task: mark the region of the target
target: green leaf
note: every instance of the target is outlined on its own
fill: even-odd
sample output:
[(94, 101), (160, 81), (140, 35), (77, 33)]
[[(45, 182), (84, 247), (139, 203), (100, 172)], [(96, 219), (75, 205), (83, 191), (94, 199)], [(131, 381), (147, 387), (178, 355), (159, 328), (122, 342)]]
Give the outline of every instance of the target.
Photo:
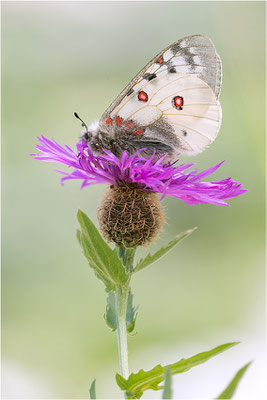
[(119, 374), (117, 372), (116, 377), (116, 381), (118, 385), (122, 390), (126, 390), (127, 388), (127, 380)]
[(141, 398), (145, 390), (151, 389), (154, 390), (159, 390), (162, 388), (158, 385), (164, 380), (164, 368), (169, 367), (171, 371), (172, 375), (185, 372), (194, 367), (203, 363), (207, 361), (211, 358), (224, 351), (238, 344), (240, 342), (233, 342), (231, 343), (227, 343), (216, 347), (209, 351), (203, 352), (196, 355), (187, 359), (182, 359), (175, 363), (164, 366), (158, 365), (151, 370), (145, 371), (142, 369), (137, 372), (139, 373), (132, 373), (127, 380), (123, 378), (120, 374), (116, 373), (116, 379), (117, 383), (122, 390), (127, 391), (128, 398), (137, 399)]
[(117, 328), (117, 321), (116, 308), (115, 293), (113, 292), (109, 292), (107, 297), (107, 301), (106, 312), (104, 316), (106, 322), (109, 328), (110, 327), (114, 332)]
[(117, 286), (124, 286), (127, 282), (129, 278), (124, 267), (117, 254), (116, 249), (112, 250), (103, 239), (95, 226), (91, 221), (86, 214), (79, 210), (77, 216), (81, 229), (80, 234), (77, 234), (78, 240), (80, 240), (84, 253), (84, 254), (88, 261), (90, 266), (94, 269), (96, 275), (105, 285), (107, 291), (115, 291)]
[[(106, 312), (104, 316), (106, 322), (109, 327), (114, 331), (117, 329), (117, 323), (116, 306), (115, 293), (113, 292), (109, 292), (107, 297), (107, 301)], [(126, 322), (127, 332), (130, 333), (134, 330), (135, 326), (136, 318), (137, 314), (136, 313), (136, 309), (133, 305), (133, 296), (130, 290), (129, 289), (128, 301), (127, 305), (126, 318)]]
[(175, 246), (184, 239), (193, 233), (197, 228), (195, 227), (196, 228), (190, 229), (178, 235), (165, 246), (164, 246), (152, 255), (149, 253), (145, 258), (140, 260), (136, 266), (133, 272), (137, 272), (143, 269), (149, 265), (156, 261), (164, 255)]
[(136, 247), (128, 248), (121, 244), (119, 245), (117, 244), (116, 246), (119, 258), (121, 258), (122, 261), (124, 266), (126, 267), (126, 271), (132, 272), (133, 270), (133, 262), (136, 250)]
[(90, 398), (91, 399), (96, 399), (96, 388), (95, 390), (96, 378), (92, 383), (89, 390)]
[(131, 292), (131, 290), (129, 290), (127, 307), (126, 316), (126, 324), (127, 332), (130, 333), (134, 330), (137, 316), (137, 312), (136, 311), (137, 309), (138, 308), (133, 306), (133, 296)]
[(227, 387), (221, 394), (217, 399), (231, 399), (241, 379), (250, 365), (251, 365), (252, 361), (248, 363), (238, 371)]
[(163, 395), (162, 399), (171, 399), (172, 397), (171, 380), (171, 371), (169, 367), (166, 367), (165, 370), (165, 381), (164, 386)]

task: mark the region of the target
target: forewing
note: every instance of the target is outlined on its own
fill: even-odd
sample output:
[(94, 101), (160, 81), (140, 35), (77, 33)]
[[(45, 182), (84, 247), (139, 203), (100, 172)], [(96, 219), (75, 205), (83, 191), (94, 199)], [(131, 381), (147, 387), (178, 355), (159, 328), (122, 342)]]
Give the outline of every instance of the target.
[(129, 140), (136, 140), (145, 141), (160, 142), (172, 147), (176, 153), (196, 154), (206, 148), (215, 138), (219, 130), (221, 121), (221, 109), (218, 100), (221, 84), (221, 62), (210, 39), (202, 36), (191, 36), (178, 41), (160, 53), (142, 69), (105, 112), (100, 121), (100, 129), (113, 136), (114, 131), (129, 135)]
[(106, 120), (112, 113), (116, 112), (116, 107), (122, 102), (124, 98), (139, 90), (147, 82), (161, 75), (174, 73), (183, 74), (195, 74), (208, 84), (215, 94), (217, 100), (220, 92), (222, 76), (221, 69), (221, 61), (212, 42), (209, 38), (199, 35), (194, 35), (179, 40), (166, 48), (157, 55), (139, 72), (119, 95), (101, 117), (100, 122), (101, 128), (106, 128)]

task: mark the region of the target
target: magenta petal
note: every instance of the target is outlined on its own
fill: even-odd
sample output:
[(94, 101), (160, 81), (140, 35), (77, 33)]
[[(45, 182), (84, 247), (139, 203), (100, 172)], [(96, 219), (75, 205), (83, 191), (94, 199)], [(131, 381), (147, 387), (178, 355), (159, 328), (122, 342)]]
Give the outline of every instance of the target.
[(40, 143), (34, 146), (41, 152), (36, 154), (30, 154), (35, 158), (43, 161), (60, 163), (73, 168), (71, 173), (61, 171), (57, 171), (64, 175), (61, 179), (62, 185), (67, 180), (82, 180), (81, 188), (94, 184), (103, 183), (117, 185), (119, 181), (123, 181), (135, 183), (145, 190), (152, 191), (162, 194), (161, 200), (167, 195), (178, 198), (188, 204), (192, 205), (209, 203), (219, 205), (229, 205), (223, 200), (238, 196), (248, 191), (242, 188), (242, 184), (229, 178), (211, 182), (202, 181), (202, 179), (212, 174), (222, 165), (224, 161), (199, 173), (195, 170), (184, 172), (192, 167), (195, 163), (176, 165), (177, 162), (164, 164), (164, 156), (157, 160), (155, 148), (150, 160), (138, 155), (143, 149), (141, 149), (129, 157), (125, 150), (120, 159), (108, 150), (103, 149), (104, 154), (97, 156), (93, 155), (85, 141), (80, 141), (77, 145), (78, 154), (66, 145), (62, 146), (54, 140), (49, 140), (43, 136), (38, 138)]

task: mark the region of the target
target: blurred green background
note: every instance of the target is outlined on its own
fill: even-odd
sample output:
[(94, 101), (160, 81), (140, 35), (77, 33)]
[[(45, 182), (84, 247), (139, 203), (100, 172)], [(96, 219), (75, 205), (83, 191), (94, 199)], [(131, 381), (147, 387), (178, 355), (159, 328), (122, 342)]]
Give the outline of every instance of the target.
[[(89, 187), (81, 191), (78, 182), (67, 182), (62, 188), (59, 174), (52, 171), (57, 165), (43, 163), (30, 158), (37, 135), (43, 134), (75, 148), (81, 127), (72, 114), (76, 110), (87, 123), (98, 118), (127, 83), (155, 54), (171, 43), (187, 35), (204, 34), (212, 39), (223, 62), (223, 83), (221, 97), (223, 120), (219, 136), (210, 148), (193, 159), (201, 170), (225, 159), (225, 163), (212, 179), (217, 180), (230, 176), (244, 184), (249, 193), (229, 201), (232, 207), (219, 207), (212, 205), (189, 206), (174, 198), (165, 198), (164, 205), (167, 223), (163, 232), (151, 249), (155, 249), (181, 231), (196, 226), (200, 229), (160, 262), (139, 273), (132, 281), (135, 302), (139, 309), (136, 329), (138, 334), (129, 338), (130, 370), (149, 369), (158, 363), (172, 362), (228, 341), (241, 340), (242, 344), (208, 363), (174, 379), (174, 398), (212, 398), (220, 392), (239, 368), (251, 359), (256, 359), (238, 390), (239, 398), (255, 399), (262, 394), (262, 358), (264, 335), (264, 53), (265, 2), (2, 2), (2, 167), (3, 189), (2, 324), (3, 398), (88, 398), (88, 386), (96, 377), (98, 397), (113, 398), (121, 396), (114, 381), (114, 372), (119, 370), (116, 337), (104, 324), (105, 296), (103, 284), (96, 279), (83, 256), (75, 237), (76, 212), (79, 207), (97, 223), (96, 210), (105, 186)], [(147, 392), (144, 398), (160, 398), (161, 393)]]

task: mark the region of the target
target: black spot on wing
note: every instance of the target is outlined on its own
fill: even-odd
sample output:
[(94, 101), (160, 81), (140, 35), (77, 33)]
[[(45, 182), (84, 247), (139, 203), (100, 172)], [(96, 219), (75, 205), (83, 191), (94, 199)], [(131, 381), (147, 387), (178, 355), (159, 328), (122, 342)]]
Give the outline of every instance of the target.
[(143, 77), (145, 79), (149, 81), (157, 77), (158, 76), (154, 73), (145, 73)]
[(185, 60), (185, 64), (186, 64), (192, 68), (192, 66), (194, 70), (194, 56), (197, 55), (198, 55), (198, 48), (191, 46), (188, 48), (185, 47), (180, 45), (181, 44), (175, 44), (171, 49), (172, 52), (175, 57), (178, 52), (179, 54), (179, 56)]
[(196, 54), (189, 49), (184, 49), (183, 54), (183, 56), (187, 64), (194, 69), (194, 63), (195, 65), (194, 59), (194, 55)]
[(168, 67), (168, 72), (171, 73), (176, 73), (176, 71), (175, 67)]
[(187, 136), (187, 131), (183, 129), (182, 130), (183, 136)]
[(172, 51), (174, 55), (178, 52), (182, 50), (183, 49), (183, 45), (182, 47), (179, 43), (174, 44), (171, 48), (171, 52)]
[[(181, 39), (169, 47), (174, 57), (177, 57), (177, 63), (176, 67), (177, 73), (184, 72), (196, 74), (209, 85), (214, 92), (217, 99), (220, 92), (222, 78), (220, 58), (216, 52), (214, 45), (210, 39), (201, 35), (194, 35)], [(180, 72), (180, 66), (182, 67)]]

